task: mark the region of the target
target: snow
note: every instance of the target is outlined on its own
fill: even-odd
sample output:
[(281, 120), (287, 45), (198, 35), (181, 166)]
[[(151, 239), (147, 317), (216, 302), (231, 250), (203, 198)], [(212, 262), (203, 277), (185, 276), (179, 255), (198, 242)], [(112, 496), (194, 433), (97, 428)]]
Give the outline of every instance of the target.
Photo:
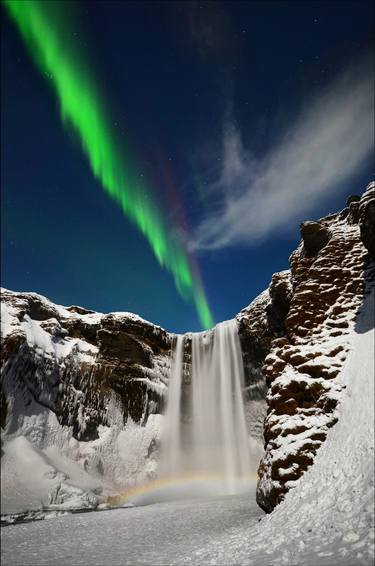
[[(2, 468), (2, 495), (1, 503), (2, 511), (6, 514), (18, 513), (25, 510), (23, 504), (27, 503), (28, 509), (40, 509), (58, 504), (59, 509), (76, 507), (81, 508), (89, 506), (95, 507), (97, 503), (93, 490), (98, 488), (92, 479), (77, 465), (66, 461), (64, 466), (58, 467), (59, 457), (55, 458), (57, 450), (52, 451), (40, 450), (24, 436), (19, 436), (4, 444), (4, 449)], [(76, 485), (72, 485), (72, 480)], [(82, 487), (77, 486), (82, 483)]]
[[(16, 331), (25, 335), (28, 344), (41, 356), (47, 356), (58, 360), (66, 357), (74, 351), (74, 353), (80, 361), (92, 362), (98, 351), (98, 348), (78, 338), (62, 338), (58, 339), (42, 328), (42, 322), (31, 319), (26, 313), (20, 322), (17, 316), (18, 312), (17, 308), (6, 303), (1, 303), (1, 334), (3, 339), (10, 334)], [(60, 327), (59, 323), (55, 318), (51, 318), (48, 322)], [(65, 312), (72, 318), (73, 313)], [(86, 317), (92, 317), (92, 315), (86, 315)], [(83, 318), (85, 318), (81, 315), (76, 315)]]
[(159, 440), (162, 415), (150, 415), (145, 426), (134, 423), (130, 418), (124, 426), (121, 410), (114, 398), (109, 398), (106, 404), (109, 426), (98, 426), (99, 438), (90, 442), (77, 441), (72, 435), (71, 427), (60, 425), (54, 412), (28, 398), (24, 400), (18, 395), (13, 406), (13, 411), (16, 417), (8, 426), (2, 447), (3, 453), (1, 465), (2, 486), (1, 495), (1, 508), (4, 515), (57, 507), (63, 509), (94, 507), (106, 501), (108, 496), (128, 489), (136, 484), (148, 482), (155, 477), (156, 463), (155, 456), (149, 447)]
[[(86, 314), (81, 314), (69, 309), (75, 307), (67, 307), (53, 303), (47, 298), (42, 295), (32, 292), (15, 292), (4, 288), (0, 288), (0, 293), (12, 296), (19, 300), (22, 299), (33, 298), (38, 300), (52, 311), (54, 311), (63, 319), (80, 319), (87, 324), (96, 324), (105, 316), (109, 316), (99, 312), (90, 312)], [(118, 320), (131, 321), (144, 324), (151, 326), (155, 329), (155, 332), (162, 332), (162, 328), (144, 319), (138, 315), (130, 312), (122, 311), (109, 313), (110, 316), (114, 316)], [(13, 314), (17, 314), (17, 309), (6, 304), (2, 304), (2, 310), (5, 306), (4, 315), (10, 308), (13, 308)], [(2, 325), (4, 322), (4, 332), (9, 328), (9, 324), (12, 324), (10, 320), (7, 322), (3, 320), (3, 309), (1, 313)], [(2, 328), (2, 333), (4, 337), (7, 333), (3, 333), (3, 325)]]
[(191, 555), (210, 540), (220, 539), (226, 532), (244, 525), (249, 529), (259, 520), (263, 513), (255, 504), (255, 484), (252, 493), (244, 496), (218, 496), (201, 500), (167, 502), (139, 507), (131, 507), (57, 517), (50, 521), (39, 521), (5, 527), (2, 532), (2, 559), (4, 565), (50, 566), (54, 563), (64, 565), (71, 564), (75, 566), (102, 565), (114, 566), (125, 565), (133, 566), (137, 564), (161, 566), (176, 564), (184, 559), (188, 560)]
[[(48, 408), (54, 405), (51, 396), (56, 395), (54, 367), (73, 367), (80, 364), (87, 369), (96, 363), (98, 348), (81, 338), (71, 338), (63, 328), (65, 320), (80, 320), (87, 324), (97, 325), (105, 316), (114, 316), (118, 323), (122, 320), (143, 321), (139, 316), (128, 313), (103, 314), (75, 312), (71, 308), (54, 304), (44, 297), (35, 293), (16, 293), (1, 288), (2, 295), (1, 312), (1, 331), (2, 339), (11, 335), (26, 341), (36, 361), (45, 371), (35, 372), (35, 382), (28, 382), (28, 375), (22, 374), (22, 379), (16, 380), (11, 366), (4, 365), (3, 382), (8, 404), (6, 427), (2, 434), (3, 449), (2, 468), (2, 513), (7, 515), (27, 512), (36, 513), (45, 508), (74, 508), (95, 507), (105, 502), (108, 496), (125, 490), (137, 483), (149, 482), (155, 476), (156, 464), (156, 450), (162, 419), (162, 415), (150, 415), (145, 426), (135, 423), (129, 418), (125, 426), (121, 408), (113, 395), (108, 397), (105, 401), (107, 426), (99, 426), (97, 439), (89, 442), (75, 440), (71, 426), (61, 426), (53, 411)], [(153, 369), (146, 368), (144, 382), (149, 389), (161, 394), (166, 390), (170, 363), (165, 355), (155, 356)], [(69, 391), (78, 407), (78, 418), (81, 432), (85, 429), (88, 416), (82, 401), (84, 394), (71, 383)], [(43, 320), (36, 320), (25, 313), (30, 312), (30, 300), (40, 309)], [(38, 403), (34, 399), (35, 388), (41, 388), (37, 393)], [(155, 332), (161, 332), (160, 328), (156, 327)]]
[(98, 348), (80, 339), (65, 338), (59, 341), (55, 341), (51, 334), (45, 331), (38, 322), (25, 315), (20, 325), (21, 330), (25, 332), (27, 341), (30, 347), (34, 347), (37, 353), (41, 355), (48, 355), (58, 360), (66, 357), (74, 351), (80, 361), (92, 361), (92, 357), (98, 352)]
[(116, 319), (121, 321), (121, 319), (128, 320), (130, 320), (137, 323), (142, 323), (142, 325), (148, 325), (154, 328), (155, 332), (159, 332), (163, 330), (160, 326), (158, 326), (151, 322), (145, 319), (144, 319), (138, 315), (130, 312), (122, 311), (115, 311), (110, 313), (110, 315), (112, 315), (116, 317)]
[(16, 320), (17, 309), (11, 306), (1, 302), (1, 335), (3, 340), (7, 336), (14, 331), (17, 326)]
[(155, 373), (154, 371), (149, 369), (150, 368), (145, 368), (144, 371), (145, 375), (149, 374), (153, 376), (154, 378), (153, 380), (146, 378), (142, 378), (134, 379), (134, 381), (136, 381), (144, 383), (147, 387), (147, 389), (153, 391), (157, 393), (162, 397), (166, 396), (167, 394), (167, 386), (163, 383), (161, 381), (159, 382), (155, 380)]

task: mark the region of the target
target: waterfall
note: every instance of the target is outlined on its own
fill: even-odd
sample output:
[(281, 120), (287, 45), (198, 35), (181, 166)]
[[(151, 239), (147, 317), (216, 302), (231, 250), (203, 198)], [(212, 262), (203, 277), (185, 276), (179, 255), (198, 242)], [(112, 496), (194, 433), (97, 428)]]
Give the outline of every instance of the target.
[[(167, 478), (174, 478), (190, 476), (219, 478), (225, 486), (226, 491), (235, 492), (237, 481), (249, 477), (251, 470), (248, 435), (246, 425), (243, 397), (244, 375), (242, 356), (236, 321), (230, 320), (219, 324), (209, 331), (178, 336), (174, 348), (161, 455), (160, 476)], [(188, 350), (191, 349), (190, 361)]]
[(173, 355), (171, 376), (169, 384), (167, 408), (163, 438), (163, 458), (162, 463), (164, 475), (174, 477), (180, 474), (183, 455), (181, 441), (181, 390), (183, 378), (184, 352), (184, 335), (178, 335)]

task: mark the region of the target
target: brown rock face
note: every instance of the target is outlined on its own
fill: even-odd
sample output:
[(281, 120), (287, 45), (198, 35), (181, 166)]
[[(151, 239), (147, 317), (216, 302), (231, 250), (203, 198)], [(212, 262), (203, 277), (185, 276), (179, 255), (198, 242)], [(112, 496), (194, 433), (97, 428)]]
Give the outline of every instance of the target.
[(274, 337), (270, 327), (266, 311), (267, 306), (271, 301), (268, 290), (258, 297), (247, 307), (240, 312), (236, 317), (238, 326), (243, 358), (245, 374), (245, 384), (249, 392), (249, 398), (264, 398), (266, 393), (266, 384), (261, 369), (270, 347), (271, 341)]
[(285, 322), (289, 308), (292, 290), (289, 270), (273, 274), (268, 290), (263, 293), (237, 315), (237, 319), (242, 350), (245, 372), (245, 382), (251, 398), (264, 398), (266, 393), (266, 385), (262, 369), (266, 357), (270, 350), (272, 341), (285, 334)]
[(102, 328), (97, 331), (97, 337), (99, 345), (99, 354), (102, 359), (115, 359), (120, 362), (124, 362), (140, 364), (146, 367), (151, 367), (152, 350), (140, 341), (129, 334), (120, 331), (108, 330), (106, 328)]
[(306, 257), (313, 257), (328, 243), (330, 235), (329, 230), (327, 227), (318, 222), (308, 221), (302, 223), (300, 227), (301, 236), (303, 240), (304, 250)]
[(359, 203), (359, 219), (360, 231), (362, 240), (372, 259), (375, 259), (375, 182), (371, 182), (368, 186)]
[[(303, 242), (290, 258), (292, 290), (288, 295), (289, 307), (284, 324), (285, 331), (283, 336), (272, 341), (262, 371), (269, 385), (267, 398), (268, 410), (264, 428), (265, 452), (258, 471), (257, 502), (265, 511), (270, 512), (314, 461), (315, 454), (325, 439), (329, 428), (335, 424), (338, 418), (336, 410), (343, 386), (335, 380), (342, 367), (349, 349), (348, 337), (364, 293), (364, 267), (367, 255), (361, 239), (360, 231), (351, 214), (332, 215), (318, 222), (305, 222), (301, 227)], [(357, 205), (359, 201), (352, 201), (350, 207)], [(367, 273), (373, 268), (369, 264)]]
[(292, 296), (292, 288), (290, 274), (287, 270), (283, 272), (275, 273), (272, 278), (269, 288), (269, 291), (271, 302), (267, 305), (266, 310), (268, 322), (270, 329), (275, 336), (285, 331), (285, 323), (290, 307), (290, 303)]
[(361, 196), (359, 195), (351, 195), (347, 198), (346, 205), (347, 207), (351, 207), (349, 206), (353, 203), (359, 203), (361, 199)]

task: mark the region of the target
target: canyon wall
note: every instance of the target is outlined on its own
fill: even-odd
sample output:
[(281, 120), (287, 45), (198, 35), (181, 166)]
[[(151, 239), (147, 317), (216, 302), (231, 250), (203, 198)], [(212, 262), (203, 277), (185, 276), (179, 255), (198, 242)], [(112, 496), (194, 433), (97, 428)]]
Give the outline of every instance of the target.
[(339, 375), (350, 349), (350, 336), (367, 288), (373, 283), (375, 275), (375, 238), (375, 184), (371, 183), (362, 197), (350, 197), (344, 210), (339, 213), (330, 215), (317, 222), (304, 222), (301, 226), (301, 242), (298, 248), (290, 257), (290, 286), (285, 291), (285, 297), (289, 302), (289, 308), (285, 315), (281, 336), (272, 340), (262, 370), (268, 385), (267, 402), (268, 408), (264, 426), (265, 451), (258, 472), (257, 502), (265, 511), (270, 512), (281, 501), (288, 490), (294, 487), (301, 476), (313, 463), (315, 454), (326, 438), (329, 428), (335, 424), (339, 417), (339, 406), (344, 386), (340, 382)]
[[(55, 445), (97, 482), (87, 498), (87, 478), (80, 477), (75, 483), (86, 495), (81, 497), (80, 505), (95, 506), (101, 501), (100, 493), (116, 492), (132, 483), (149, 480), (155, 477), (161, 426), (175, 336), (131, 313), (100, 314), (77, 306), (62, 307), (37, 294), (8, 291), (4, 289), (1, 297), (2, 326), (1, 391), (4, 464), (9, 470), (3, 491), (11, 492), (18, 475), (17, 489), (29, 480), (20, 473), (21, 464), (16, 457), (16, 444), (22, 436), (22, 451), (35, 450), (49, 483), (49, 491), (42, 496), (43, 504), (50, 506), (62, 501), (77, 501), (77, 495), (67, 488), (76, 471), (64, 472), (51, 451)], [(290, 270), (273, 274), (269, 288), (236, 316), (243, 354), (245, 373), (245, 400), (250, 438), (264, 438), (264, 454), (259, 467), (257, 501), (264, 510), (271, 511), (310, 466), (329, 429), (339, 418), (338, 410), (343, 388), (338, 377), (350, 349), (350, 332), (363, 299), (367, 280), (373, 279), (375, 252), (375, 186), (372, 182), (362, 197), (351, 196), (344, 210), (315, 222), (304, 222), (301, 226), (301, 243), (290, 259)], [(185, 353), (187, 365), (190, 361), (188, 345)]]

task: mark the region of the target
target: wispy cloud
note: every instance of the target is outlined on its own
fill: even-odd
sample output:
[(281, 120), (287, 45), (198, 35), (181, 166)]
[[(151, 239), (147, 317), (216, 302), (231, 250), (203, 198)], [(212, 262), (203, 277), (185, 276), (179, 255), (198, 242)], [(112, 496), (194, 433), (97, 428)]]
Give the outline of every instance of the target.
[(337, 192), (361, 167), (373, 149), (374, 136), (373, 75), (370, 65), (366, 64), (350, 70), (340, 76), (321, 92), (306, 103), (298, 115), (271, 149), (260, 159), (256, 159), (243, 145), (240, 131), (232, 119), (227, 119), (224, 123), (222, 145), (222, 166), (219, 178), (210, 185), (211, 195), (218, 200), (210, 213), (203, 218), (196, 230), (192, 245), (194, 249), (218, 249), (240, 243), (247, 244), (267, 236), (276, 230), (306, 215), (317, 203)]

